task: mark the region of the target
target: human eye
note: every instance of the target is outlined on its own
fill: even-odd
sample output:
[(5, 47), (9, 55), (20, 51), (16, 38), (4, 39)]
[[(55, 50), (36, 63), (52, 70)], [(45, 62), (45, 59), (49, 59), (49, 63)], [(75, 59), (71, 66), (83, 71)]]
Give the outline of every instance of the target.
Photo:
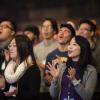
[(79, 44), (75, 43), (72, 43), (72, 45), (77, 46)]

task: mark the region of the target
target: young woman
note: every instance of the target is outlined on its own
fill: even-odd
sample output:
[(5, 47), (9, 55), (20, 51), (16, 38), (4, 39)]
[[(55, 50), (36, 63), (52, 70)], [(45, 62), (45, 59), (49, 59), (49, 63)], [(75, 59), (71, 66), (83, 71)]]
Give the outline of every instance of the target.
[(18, 92), (17, 95), (17, 99), (20, 100), (32, 100), (34, 98), (38, 100), (38, 98), (40, 87), (40, 72), (37, 66), (34, 58), (33, 49), (33, 45), (32, 43), (27, 36), (21, 35), (17, 35), (19, 36), (15, 36), (12, 40), (9, 45), (9, 50), (11, 59), (12, 59), (8, 64), (6, 68), (4, 73), (5, 75), (5, 77), (8, 83), (12, 84), (13, 83), (17, 83)]
[(93, 61), (90, 48), (89, 42), (85, 38), (80, 36), (73, 37), (68, 47), (68, 55), (69, 57), (67, 63), (65, 64), (58, 65), (58, 66), (56, 69), (53, 64), (48, 63), (49, 72), (53, 77), (53, 79), (50, 88), (50, 93), (53, 98), (58, 98), (58, 100), (91, 100), (93, 94), (96, 86), (97, 77), (97, 73), (96, 70), (93, 65)]

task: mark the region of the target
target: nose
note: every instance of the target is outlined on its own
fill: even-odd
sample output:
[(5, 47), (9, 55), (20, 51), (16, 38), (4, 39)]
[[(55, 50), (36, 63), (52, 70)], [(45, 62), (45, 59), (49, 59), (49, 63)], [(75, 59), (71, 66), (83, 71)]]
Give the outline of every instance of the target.
[(63, 35), (63, 32), (61, 31), (57, 34)]

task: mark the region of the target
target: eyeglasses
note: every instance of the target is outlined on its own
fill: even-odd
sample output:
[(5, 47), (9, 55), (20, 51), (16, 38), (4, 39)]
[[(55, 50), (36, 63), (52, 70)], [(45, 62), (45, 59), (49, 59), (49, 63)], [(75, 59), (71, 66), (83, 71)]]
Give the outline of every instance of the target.
[(79, 30), (83, 31), (83, 30), (87, 32), (91, 32), (91, 30), (89, 29), (83, 28), (79, 28)]
[(4, 29), (8, 28), (11, 29), (13, 28), (7, 25), (0, 25), (0, 28)]

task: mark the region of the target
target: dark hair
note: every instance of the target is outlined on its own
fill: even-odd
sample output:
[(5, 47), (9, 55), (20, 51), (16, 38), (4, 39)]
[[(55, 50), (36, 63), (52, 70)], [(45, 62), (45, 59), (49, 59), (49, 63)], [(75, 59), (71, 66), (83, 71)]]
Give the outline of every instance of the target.
[[(81, 22), (80, 20), (79, 26), (82, 24), (86, 23), (87, 24), (90, 26), (90, 31), (93, 31), (95, 33), (96, 29), (96, 25), (90, 20), (82, 20)], [(92, 34), (94, 35), (92, 37), (91, 35), (91, 40), (92, 40), (94, 47), (93, 45), (93, 49), (92, 47), (91, 50), (95, 50), (96, 44), (96, 39), (95, 38), (96, 34)]]
[(39, 37), (39, 33), (40, 35), (39, 28), (35, 25), (30, 26), (26, 27), (24, 31), (29, 31), (33, 33), (33, 34), (37, 36), (38, 39)]
[(90, 45), (87, 39), (81, 36), (75, 36), (75, 40), (78, 45), (80, 46), (81, 50), (79, 61), (80, 65), (83, 66), (87, 66), (88, 64), (93, 65), (94, 65), (92, 54), (91, 50)]
[[(87, 39), (81, 36), (75, 36), (75, 40), (78, 45), (79, 45), (81, 50), (79, 59), (78, 64), (80, 68), (80, 71), (83, 77), (84, 71), (86, 69), (87, 65), (91, 65), (95, 66), (95, 64), (92, 54), (90, 47), (90, 45)], [(71, 59), (69, 59), (68, 64), (70, 64)]]
[(79, 22), (79, 26), (84, 23), (88, 24), (89, 25), (91, 29), (90, 30), (94, 32), (96, 31), (96, 26), (91, 20), (85, 19), (86, 20), (82, 20)]
[(58, 33), (58, 25), (56, 21), (54, 19), (50, 18), (46, 18), (42, 21), (44, 22), (45, 21), (50, 21), (52, 25), (53, 30), (57, 33), (54, 34)]
[(71, 31), (71, 35), (72, 37), (75, 36), (75, 31), (73, 27), (71, 26), (73, 25), (67, 24), (61, 24), (60, 27), (61, 28), (65, 27), (69, 29)]
[(35, 60), (34, 54), (33, 51), (33, 46), (32, 42), (27, 36), (23, 35), (18, 35), (14, 37), (15, 39), (16, 44), (18, 53), (20, 57), (21, 62), (25, 60), (29, 55), (31, 56), (34, 63), (36, 63)]
[(10, 23), (12, 29), (16, 34), (17, 28), (17, 26), (13, 20), (9, 19), (4, 19), (0, 21), (2, 22), (6, 21)]

